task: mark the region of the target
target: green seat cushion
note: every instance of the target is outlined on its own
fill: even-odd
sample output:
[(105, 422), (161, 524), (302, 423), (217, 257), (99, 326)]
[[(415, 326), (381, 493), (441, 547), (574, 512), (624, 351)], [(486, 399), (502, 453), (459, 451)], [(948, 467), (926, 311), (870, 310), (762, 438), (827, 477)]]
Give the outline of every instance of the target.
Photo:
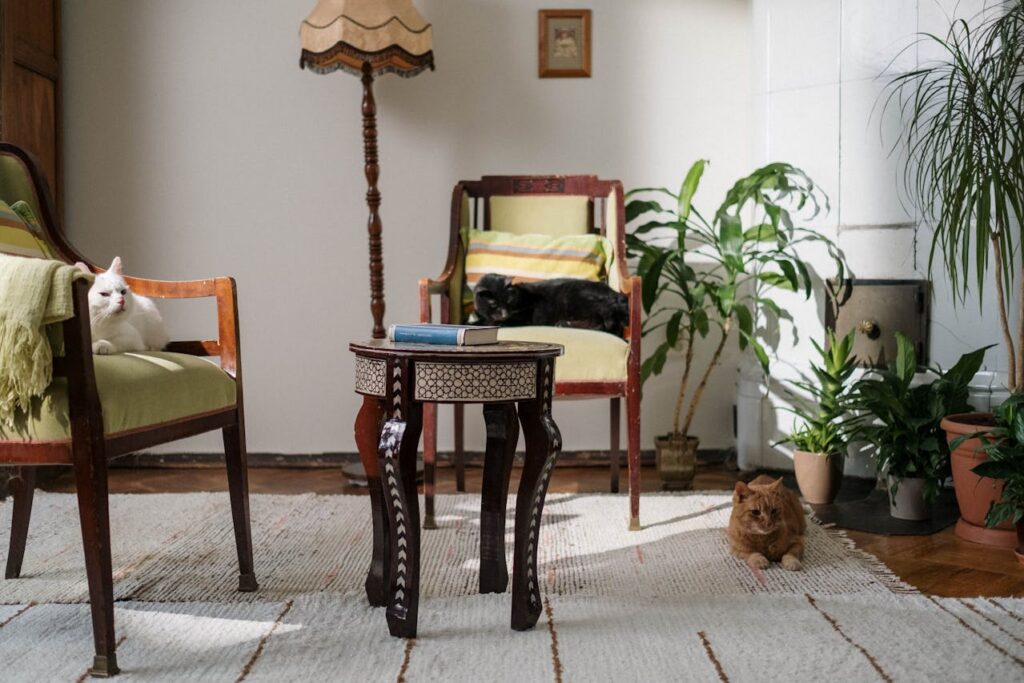
[(499, 341), (522, 341), (561, 344), (564, 348), (564, 354), (555, 361), (555, 382), (578, 382), (583, 381), (606, 382), (624, 382), (627, 377), (628, 342), (611, 334), (600, 331), (565, 327), (533, 326), (500, 328), (498, 335)]
[[(219, 366), (203, 358), (171, 352), (139, 352), (94, 356), (96, 382), (103, 413), (105, 434), (110, 435), (230, 407), (236, 404), (236, 383)], [(56, 378), (42, 396), (34, 401), (31, 413), (18, 415), (15, 433), (5, 433), (0, 428), (0, 438), (10, 441), (62, 441), (70, 438), (67, 384), (64, 378)]]

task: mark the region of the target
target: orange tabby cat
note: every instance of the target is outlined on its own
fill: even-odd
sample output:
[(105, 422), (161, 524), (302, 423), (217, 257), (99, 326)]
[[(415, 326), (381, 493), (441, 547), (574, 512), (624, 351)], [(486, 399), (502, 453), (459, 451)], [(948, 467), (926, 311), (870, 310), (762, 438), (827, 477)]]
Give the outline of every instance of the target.
[(773, 561), (781, 561), (783, 568), (796, 571), (801, 569), (804, 547), (803, 535), (806, 529), (805, 514), (796, 494), (782, 485), (782, 477), (775, 480), (765, 475), (761, 475), (748, 484), (741, 482), (736, 483), (733, 499), (733, 507), (727, 532), (732, 552), (753, 568), (764, 569)]

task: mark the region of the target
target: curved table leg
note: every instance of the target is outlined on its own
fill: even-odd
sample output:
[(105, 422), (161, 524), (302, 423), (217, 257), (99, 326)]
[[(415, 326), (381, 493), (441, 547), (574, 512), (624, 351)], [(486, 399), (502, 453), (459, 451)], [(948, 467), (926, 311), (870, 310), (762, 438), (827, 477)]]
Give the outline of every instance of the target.
[(479, 593), (504, 593), (508, 584), (508, 573), (505, 555), (505, 533), (507, 500), (510, 476), (519, 434), (516, 409), (513, 403), (485, 404), (483, 408), (487, 437), (483, 476), (480, 527), (480, 560)]
[(385, 500), (390, 541), (390, 565), (387, 598), (387, 620), (390, 634), (397, 637), (415, 638), (417, 631), (419, 580), (420, 521), (416, 477), (416, 459), (422, 424), (422, 405), (410, 402), (404, 419), (397, 416), (385, 421), (381, 433), (378, 454), (382, 488)]
[(533, 627), (539, 619), (542, 607), (537, 570), (537, 551), (542, 511), (549, 480), (561, 447), (560, 433), (550, 414), (550, 392), (546, 391), (543, 400), (519, 403), (519, 415), (524, 433), (526, 449), (524, 467), (517, 497), (511, 625), (514, 630), (525, 630)]
[(387, 589), (385, 576), (389, 563), (388, 545), (389, 541), (386, 511), (378, 467), (378, 451), (381, 423), (384, 411), (384, 405), (379, 399), (369, 396), (364, 396), (362, 406), (355, 421), (355, 438), (363, 466), (366, 472), (372, 515), (372, 532), (373, 546), (370, 566), (365, 584), (365, 590), (369, 603), (374, 606), (384, 606), (387, 602)]

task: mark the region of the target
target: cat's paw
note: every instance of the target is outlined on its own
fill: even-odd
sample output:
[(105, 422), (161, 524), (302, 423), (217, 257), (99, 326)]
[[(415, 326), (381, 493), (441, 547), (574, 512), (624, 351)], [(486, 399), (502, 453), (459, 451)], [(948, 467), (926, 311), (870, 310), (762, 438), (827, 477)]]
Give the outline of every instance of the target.
[(784, 568), (791, 571), (797, 571), (802, 570), (803, 566), (801, 560), (792, 554), (786, 554), (781, 558), (781, 563)]
[(92, 349), (94, 354), (103, 355), (107, 355), (115, 353), (115, 347), (108, 340), (100, 340), (92, 343)]
[(753, 553), (748, 556), (746, 562), (753, 569), (767, 569), (770, 563), (768, 559), (762, 553)]

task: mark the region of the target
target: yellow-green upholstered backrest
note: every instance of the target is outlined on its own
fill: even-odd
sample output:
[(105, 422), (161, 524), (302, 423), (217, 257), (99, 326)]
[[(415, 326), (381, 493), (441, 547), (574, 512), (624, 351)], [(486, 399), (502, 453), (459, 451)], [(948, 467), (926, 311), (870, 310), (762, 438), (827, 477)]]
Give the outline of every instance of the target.
[(590, 198), (585, 196), (561, 196), (493, 196), (489, 198), (490, 206), (490, 226), (492, 230), (520, 234), (570, 235), (587, 233), (590, 223)]

